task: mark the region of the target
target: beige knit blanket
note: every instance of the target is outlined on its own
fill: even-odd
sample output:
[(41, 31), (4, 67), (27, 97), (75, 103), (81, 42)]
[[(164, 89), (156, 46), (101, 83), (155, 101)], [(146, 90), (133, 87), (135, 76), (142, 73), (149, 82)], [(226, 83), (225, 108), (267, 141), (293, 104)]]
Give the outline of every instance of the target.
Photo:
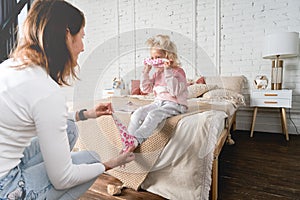
[[(169, 118), (159, 127), (156, 129), (155, 133), (151, 136), (135, 150), (136, 160), (128, 164), (123, 168), (116, 168), (107, 172), (109, 174), (119, 179), (126, 187), (138, 190), (140, 186), (145, 179), (147, 175), (151, 170), (153, 166), (157, 160), (163, 149), (171, 137), (179, 120), (186, 116), (205, 111), (210, 110), (210, 106), (202, 105), (196, 109), (189, 110), (187, 113)], [(97, 119), (97, 123), (101, 130), (100, 131), (106, 135), (109, 141), (121, 150), (122, 146), (121, 141), (118, 130), (111, 116), (103, 116)], [(126, 113), (119, 113), (119, 119), (123, 120), (125, 124), (128, 124), (130, 116), (130, 114)], [(134, 105), (142, 105), (150, 103), (152, 101), (147, 101), (135, 99), (131, 99), (131, 103)]]

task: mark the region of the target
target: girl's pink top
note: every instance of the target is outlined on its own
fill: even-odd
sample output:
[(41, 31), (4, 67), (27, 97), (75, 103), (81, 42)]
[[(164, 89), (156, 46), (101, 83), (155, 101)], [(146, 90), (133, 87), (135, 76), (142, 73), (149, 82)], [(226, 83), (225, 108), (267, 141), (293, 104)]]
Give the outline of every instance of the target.
[(186, 76), (184, 70), (180, 67), (177, 67), (173, 68), (167, 68), (160, 72), (155, 72), (151, 78), (150, 77), (149, 73), (144, 73), (142, 74), (140, 87), (142, 92), (146, 93), (150, 93), (153, 92), (156, 100), (166, 100), (174, 102), (183, 105), (187, 106), (187, 98), (188, 94), (187, 87), (187, 83)]

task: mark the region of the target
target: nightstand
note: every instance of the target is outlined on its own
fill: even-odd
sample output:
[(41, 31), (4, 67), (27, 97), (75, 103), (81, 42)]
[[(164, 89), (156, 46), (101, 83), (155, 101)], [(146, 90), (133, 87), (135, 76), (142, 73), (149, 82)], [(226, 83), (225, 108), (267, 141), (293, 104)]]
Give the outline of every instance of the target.
[(285, 108), (291, 108), (292, 104), (292, 90), (253, 90), (251, 91), (250, 100), (250, 107), (254, 107), (252, 123), (250, 137), (253, 137), (253, 135), (256, 119), (258, 108), (260, 107), (279, 108), (281, 113), (281, 118), (282, 130), (285, 135), (287, 142), (289, 139), (288, 130), (287, 126), (286, 113)]

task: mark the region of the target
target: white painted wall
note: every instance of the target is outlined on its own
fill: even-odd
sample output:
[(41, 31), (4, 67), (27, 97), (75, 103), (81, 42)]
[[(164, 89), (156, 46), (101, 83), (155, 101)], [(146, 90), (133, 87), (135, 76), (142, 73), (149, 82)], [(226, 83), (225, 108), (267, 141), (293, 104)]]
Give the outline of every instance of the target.
[[(262, 59), (262, 45), (264, 36), (271, 33), (282, 31), (291, 31), (300, 32), (300, 0), (228, 0), (224, 1), (218, 0), (155, 0), (151, 1), (135, 0), (68, 0), (85, 13), (87, 24), (86, 22), (85, 50), (79, 58), (79, 62), (81, 66), (80, 81), (76, 83), (73, 89), (65, 89), (70, 101), (88, 100), (100, 98), (102, 89), (111, 87), (113, 78), (119, 76), (123, 77), (127, 85), (130, 79), (139, 78), (142, 65), (142, 59), (149, 55), (144, 43), (147, 38), (157, 33), (168, 33), (176, 43), (183, 66), (187, 72), (189, 78), (193, 78), (196, 74), (207, 75), (215, 74), (228, 75), (243, 75), (247, 77), (248, 83), (243, 91), (248, 103), (254, 77), (259, 74), (264, 74), (270, 77), (271, 71), (271, 61)], [(293, 89), (293, 107), (288, 111), (288, 115), (298, 127), (300, 131), (300, 72), (299, 57), (284, 60), (284, 87)], [(281, 132), (279, 110), (262, 109), (258, 114), (256, 130), (275, 132)], [(247, 106), (238, 112), (238, 119), (237, 128), (243, 130), (249, 130), (253, 110)], [(297, 133), (291, 120), (288, 119), (289, 133)]]

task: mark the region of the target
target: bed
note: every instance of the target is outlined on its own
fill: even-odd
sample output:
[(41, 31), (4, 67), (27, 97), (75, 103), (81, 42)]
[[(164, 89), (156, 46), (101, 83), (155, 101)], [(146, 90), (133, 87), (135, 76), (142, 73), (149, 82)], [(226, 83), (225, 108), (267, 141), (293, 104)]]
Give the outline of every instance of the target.
[[(195, 84), (189, 86), (189, 100), (188, 98), (189, 109), (187, 113), (179, 116), (172, 117), (164, 121), (151, 137), (144, 142), (140, 147), (136, 149), (136, 160), (126, 165), (126, 168), (118, 168), (108, 171), (107, 173), (119, 179), (125, 186), (136, 190), (143, 189), (161, 196), (168, 199), (208, 199), (210, 189), (212, 199), (217, 199), (218, 193), (218, 157), (226, 141), (231, 144), (235, 142), (230, 138), (230, 130), (235, 128), (236, 112), (241, 105), (244, 105), (244, 97), (240, 94), (245, 80), (243, 76), (236, 76), (234, 77), (205, 77), (205, 83)], [(79, 123), (81, 148), (86, 148), (97, 151), (101, 156), (103, 161), (119, 153), (122, 146), (117, 128), (111, 116), (102, 116), (94, 121)], [(154, 98), (150, 95), (130, 95), (119, 97), (111, 97), (106, 101), (111, 101), (116, 114), (121, 121), (125, 124), (129, 123), (131, 113), (138, 107), (152, 102)]]

